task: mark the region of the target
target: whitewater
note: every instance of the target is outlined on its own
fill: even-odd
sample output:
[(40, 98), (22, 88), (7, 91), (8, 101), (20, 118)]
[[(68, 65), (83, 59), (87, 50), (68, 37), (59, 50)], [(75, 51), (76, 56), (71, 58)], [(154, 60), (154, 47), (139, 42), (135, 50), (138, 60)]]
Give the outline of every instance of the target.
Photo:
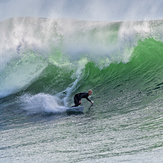
[[(163, 73), (163, 20), (131, 21), (87, 21), (75, 19), (55, 19), (35, 17), (18, 17), (4, 20), (0, 22), (0, 162), (78, 162), (84, 163), (88, 162), (122, 162), (159, 163), (163, 162)], [(82, 104), (85, 108), (83, 113), (75, 114), (70, 114), (66, 112), (67, 108), (73, 105), (73, 96), (79, 92), (86, 92), (90, 89), (94, 90), (90, 99), (95, 102), (92, 108), (87, 100), (82, 99)]]

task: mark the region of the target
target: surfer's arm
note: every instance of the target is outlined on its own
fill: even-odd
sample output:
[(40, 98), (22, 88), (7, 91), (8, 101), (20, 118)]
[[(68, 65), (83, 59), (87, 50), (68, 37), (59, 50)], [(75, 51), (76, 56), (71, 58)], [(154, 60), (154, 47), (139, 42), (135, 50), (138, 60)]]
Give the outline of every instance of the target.
[(93, 104), (93, 103), (87, 96), (86, 98), (89, 102)]

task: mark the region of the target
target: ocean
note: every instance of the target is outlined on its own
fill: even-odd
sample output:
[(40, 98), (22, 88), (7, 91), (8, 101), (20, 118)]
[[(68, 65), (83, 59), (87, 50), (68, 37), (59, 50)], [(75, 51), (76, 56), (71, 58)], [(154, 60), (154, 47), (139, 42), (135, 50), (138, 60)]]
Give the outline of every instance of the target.
[[(5, 20), (0, 22), (0, 162), (11, 163), (39, 163), (44, 162), (49, 163), (53, 162), (60, 163), (64, 162), (69, 163), (101, 163), (105, 162), (110, 163), (122, 162), (126, 163), (130, 162), (135, 163), (163, 163), (163, 20), (133, 21), (118, 21), (114, 22), (100, 21), (85, 21), (74, 19), (56, 19), (33, 17), (20, 17)], [(93, 107), (87, 100), (82, 99), (82, 104), (85, 108), (82, 113), (67, 113), (66, 110), (73, 105), (73, 98), (76, 93), (82, 92), (86, 92), (90, 89), (94, 90), (90, 98), (94, 103)]]

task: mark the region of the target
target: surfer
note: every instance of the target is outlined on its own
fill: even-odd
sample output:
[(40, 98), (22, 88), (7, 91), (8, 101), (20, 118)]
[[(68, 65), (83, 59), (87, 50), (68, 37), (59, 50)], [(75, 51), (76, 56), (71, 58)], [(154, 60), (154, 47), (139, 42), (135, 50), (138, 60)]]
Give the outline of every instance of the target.
[(92, 91), (91, 88), (88, 92), (88, 93), (83, 92), (85, 93), (79, 93), (74, 96), (74, 101), (75, 105), (72, 107), (76, 107), (80, 105), (81, 104), (81, 100), (82, 98), (86, 98), (89, 102), (93, 104), (93, 102), (87, 97), (90, 95), (92, 95)]

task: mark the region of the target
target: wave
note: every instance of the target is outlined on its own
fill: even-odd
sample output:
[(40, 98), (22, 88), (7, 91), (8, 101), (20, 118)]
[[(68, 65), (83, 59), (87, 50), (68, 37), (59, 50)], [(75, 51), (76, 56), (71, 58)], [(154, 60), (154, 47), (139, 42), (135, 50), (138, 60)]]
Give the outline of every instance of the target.
[(120, 99), (122, 104), (125, 97), (129, 101), (135, 101), (147, 103), (162, 96), (162, 61), (163, 57), (162, 34), (162, 20), (157, 20), (141, 22), (94, 22), (74, 20), (59, 20), (39, 18), (15, 18), (4, 21), (0, 23), (1, 38), (0, 43), (1, 48), (0, 57), (0, 97), (2, 98), (20, 92), (23, 98), (27, 96), (31, 101), (37, 97), (45, 98), (54, 96), (60, 99), (62, 104), (55, 104), (57, 105), (67, 106), (71, 104), (73, 95), (80, 91), (86, 91), (91, 88), (94, 92), (94, 99), (99, 98), (99, 93), (101, 97), (100, 105), (107, 103), (108, 99), (114, 103), (115, 99)]

